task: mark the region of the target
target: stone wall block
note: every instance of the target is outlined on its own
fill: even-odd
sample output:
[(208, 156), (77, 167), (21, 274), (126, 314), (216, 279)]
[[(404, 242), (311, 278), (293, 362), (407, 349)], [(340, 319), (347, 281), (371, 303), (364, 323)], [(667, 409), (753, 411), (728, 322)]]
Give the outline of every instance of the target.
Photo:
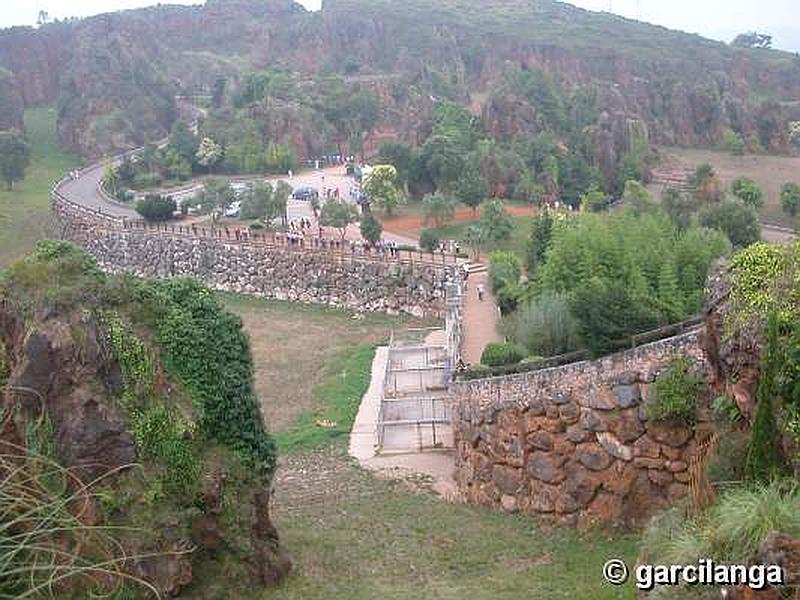
[(601, 471), (607, 468), (611, 463), (613, 459), (598, 443), (585, 443), (576, 447), (575, 457), (585, 467), (593, 471)]
[(632, 461), (634, 457), (633, 447), (624, 445), (613, 433), (597, 433), (597, 440), (604, 450), (613, 457), (628, 462)]
[(539, 481), (552, 484), (559, 483), (564, 480), (566, 476), (562, 469), (563, 461), (561, 458), (551, 453), (535, 452), (528, 457), (527, 470), (531, 477)]

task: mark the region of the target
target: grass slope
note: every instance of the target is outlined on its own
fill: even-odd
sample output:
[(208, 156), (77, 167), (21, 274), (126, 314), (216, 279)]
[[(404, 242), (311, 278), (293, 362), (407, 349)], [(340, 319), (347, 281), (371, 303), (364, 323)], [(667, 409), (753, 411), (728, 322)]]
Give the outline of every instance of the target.
[(0, 267), (6, 266), (15, 259), (30, 252), (34, 246), (36, 241), (46, 236), (49, 211), (49, 192), (54, 182), (62, 177), (65, 172), (79, 165), (79, 158), (60, 149), (56, 140), (56, 112), (53, 108), (42, 107), (25, 110), (25, 123), (27, 136), (32, 149), (31, 164), (27, 171), (25, 180), (15, 186), (14, 191), (7, 192), (4, 185), (0, 191)]
[(328, 448), (289, 457), (278, 470), (274, 516), (283, 543), (295, 561), (295, 572), (279, 590), (252, 595), (252, 600), (378, 599), (407, 600), (426, 598), (441, 600), (506, 600), (529, 598), (553, 600), (611, 600), (636, 598), (632, 587), (614, 588), (602, 581), (602, 565), (610, 558), (623, 558), (633, 565), (638, 552), (638, 536), (596, 531), (583, 534), (571, 529), (552, 526), (536, 518), (447, 503), (433, 496), (419, 480), (395, 482), (378, 479), (354, 465), (346, 455), (344, 443), (337, 443)]
[[(626, 558), (632, 565), (640, 546), (638, 536), (604, 532), (579, 533), (570, 529), (554, 527), (537, 518), (448, 504), (433, 495), (424, 479), (412, 478), (399, 482), (380, 479), (360, 468), (347, 454), (347, 432), (366, 387), (375, 345), (384, 342), (389, 329), (422, 325), (417, 321), (370, 314), (356, 320), (346, 311), (223, 294), (227, 307), (242, 316), (251, 337), (257, 385), (267, 419), (282, 450), (276, 477), (273, 518), (295, 566), (294, 574), (278, 590), (254, 591), (237, 596), (247, 600), (412, 599), (426, 597), (443, 600), (540, 598), (574, 600), (611, 600), (636, 598), (631, 587), (613, 588), (602, 582), (602, 564), (611, 557)], [(213, 591), (221, 576), (212, 569), (198, 574), (197, 589)], [(326, 418), (337, 423), (334, 429), (319, 428), (315, 422)]]
[(314, 412), (301, 414), (288, 430), (277, 433), (275, 437), (280, 453), (318, 446), (334, 438), (349, 435), (362, 399), (369, 386), (371, 375), (371, 368), (375, 353), (374, 345), (363, 344), (343, 352), (326, 365), (324, 380), (313, 390), (313, 396), (321, 408)]

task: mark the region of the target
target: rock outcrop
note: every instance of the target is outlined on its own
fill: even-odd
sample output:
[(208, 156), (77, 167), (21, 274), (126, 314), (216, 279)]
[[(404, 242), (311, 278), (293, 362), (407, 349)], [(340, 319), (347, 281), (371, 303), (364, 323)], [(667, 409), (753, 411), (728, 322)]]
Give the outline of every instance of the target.
[[(199, 449), (201, 488), (196, 498), (183, 498), (163, 490), (156, 474), (165, 472), (153, 455), (143, 453), (140, 438), (134, 434), (136, 416), (125, 407), (123, 373), (100, 310), (88, 294), (77, 305), (61, 297), (45, 300), (47, 293), (24, 300), (0, 288), (0, 381), (8, 385), (0, 388), (0, 444), (5, 452), (35, 443), (52, 453), (52, 458), (69, 470), (76, 497), (75, 516), (88, 526), (114, 525), (120, 533), (119, 542), (131, 559), (124, 563), (129, 575), (146, 580), (168, 598), (191, 588), (199, 572), (219, 563), (226, 563), (230, 572), (219, 574), (219, 582), (249, 571), (257, 585), (274, 585), (286, 576), (291, 566), (269, 517), (270, 482), (262, 475), (246, 471), (233, 455), (218, 446)], [(180, 398), (178, 386), (169, 382), (160, 366), (156, 366), (158, 374), (156, 388), (166, 406)], [(91, 485), (90, 493), (81, 491), (81, 485)], [(74, 597), (83, 597), (77, 588)], [(242, 580), (227, 583), (242, 585)]]

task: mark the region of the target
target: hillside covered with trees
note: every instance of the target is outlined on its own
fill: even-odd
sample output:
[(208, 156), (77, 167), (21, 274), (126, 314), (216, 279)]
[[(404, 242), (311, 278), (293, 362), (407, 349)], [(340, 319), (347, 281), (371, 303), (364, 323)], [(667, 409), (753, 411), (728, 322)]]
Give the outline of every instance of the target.
[(715, 146), (731, 131), (751, 147), (782, 151), (788, 149), (788, 122), (799, 120), (793, 100), (800, 94), (800, 61), (791, 54), (756, 48), (738, 48), (606, 14), (593, 13), (551, 0), (533, 0), (369, 2), (362, 0), (327, 0), (320, 12), (311, 13), (289, 0), (211, 0), (201, 7), (162, 6), (28, 28), (13, 28), (0, 32), (0, 65), (14, 74), (14, 79), (0, 78), (0, 87), (15, 86), (27, 106), (58, 102), (60, 139), (65, 145), (92, 156), (164, 137), (177, 117), (175, 95), (203, 95), (216, 114), (209, 127), (218, 131), (235, 120), (237, 132), (267, 145), (287, 145), (298, 159), (328, 153), (375, 152), (384, 141), (423, 143), (431, 129), (434, 106), (441, 100), (452, 101), (481, 116), (489, 136), (499, 139), (530, 135), (554, 128), (565, 134), (590, 128), (586, 150), (600, 170), (608, 171), (622, 159), (632, 123), (643, 122), (653, 143)]

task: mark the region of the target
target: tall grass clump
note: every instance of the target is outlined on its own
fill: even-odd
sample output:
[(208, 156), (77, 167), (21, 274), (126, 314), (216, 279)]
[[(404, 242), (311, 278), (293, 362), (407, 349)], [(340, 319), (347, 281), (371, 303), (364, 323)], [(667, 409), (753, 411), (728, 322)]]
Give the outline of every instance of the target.
[(721, 496), (718, 503), (702, 514), (687, 516), (683, 508), (673, 508), (655, 517), (645, 531), (643, 547), (647, 553), (644, 560), (661, 564), (690, 564), (706, 557), (721, 562), (736, 563), (745, 562), (756, 558), (760, 546), (770, 532), (777, 531), (800, 538), (800, 491), (796, 482), (789, 480), (777, 480), (767, 484), (754, 484), (731, 490)]
[[(81, 518), (95, 497), (93, 490), (101, 481), (83, 484), (75, 474), (52, 459), (4, 441), (0, 445), (0, 599), (55, 598), (84, 593), (84, 597), (113, 597), (127, 583), (147, 590), (155, 597), (160, 597), (158, 590), (148, 583), (130, 574), (126, 569), (132, 561), (154, 558), (158, 555), (130, 554), (121, 539), (124, 533), (130, 534), (135, 530), (104, 526), (86, 525)], [(105, 478), (117, 473), (112, 471)]]

